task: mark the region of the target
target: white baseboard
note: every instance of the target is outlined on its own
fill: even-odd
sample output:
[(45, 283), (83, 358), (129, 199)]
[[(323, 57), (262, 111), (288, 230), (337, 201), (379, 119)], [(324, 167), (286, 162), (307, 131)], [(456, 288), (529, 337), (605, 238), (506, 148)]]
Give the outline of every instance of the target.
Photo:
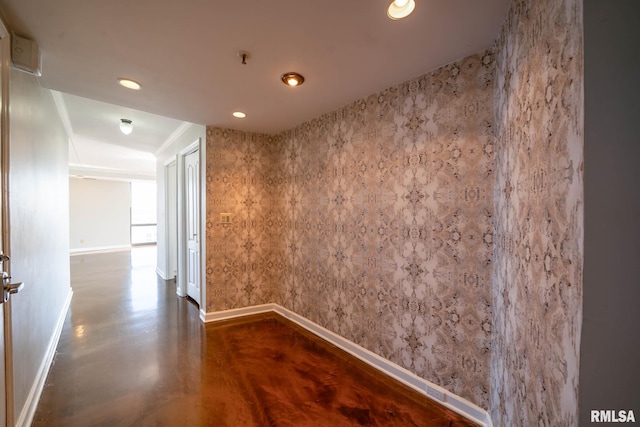
[(231, 319), (244, 316), (263, 313), (272, 311), (277, 312), (278, 304), (265, 304), (263, 305), (251, 306), (243, 308), (226, 310), (222, 311), (205, 313), (202, 309), (200, 312), (200, 319), (205, 323)]
[(402, 383), (416, 391), (474, 422), (485, 427), (494, 427), (488, 411), (452, 393), (447, 390), (416, 375), (402, 367), (370, 351), (327, 329), (277, 304), (266, 304), (236, 309), (206, 313), (200, 310), (200, 318), (204, 323), (213, 322), (272, 311), (290, 320), (317, 336), (325, 340), (378, 370)]
[(186, 290), (186, 286), (184, 289), (178, 282), (176, 277), (176, 295), (181, 298), (183, 298), (187, 297)]
[(80, 255), (88, 253), (113, 252), (122, 251), (131, 249), (131, 245), (117, 245), (113, 246), (107, 246), (84, 248), (78, 248), (70, 249), (70, 255), (72, 256), (76, 255)]
[(156, 267), (156, 273), (161, 279), (166, 280), (164, 281), (171, 280), (166, 276), (165, 272), (158, 267)]
[(74, 291), (70, 288), (63, 307), (60, 313), (52, 336), (49, 342), (45, 356), (39, 368), (38, 372), (30, 390), (25, 403), (16, 422), (16, 426), (23, 427), (27, 427), (31, 426), (35, 412), (43, 390), (48, 373), (51, 366), (64, 324), (66, 316), (68, 312)]

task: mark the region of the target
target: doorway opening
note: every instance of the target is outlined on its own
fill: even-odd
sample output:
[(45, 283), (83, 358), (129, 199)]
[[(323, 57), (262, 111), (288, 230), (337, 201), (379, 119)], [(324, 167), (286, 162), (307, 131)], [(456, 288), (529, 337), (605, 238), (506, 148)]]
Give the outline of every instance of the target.
[(130, 238), (131, 246), (150, 245), (155, 245), (157, 242), (157, 223), (156, 194), (156, 183), (149, 181), (131, 181), (131, 207)]

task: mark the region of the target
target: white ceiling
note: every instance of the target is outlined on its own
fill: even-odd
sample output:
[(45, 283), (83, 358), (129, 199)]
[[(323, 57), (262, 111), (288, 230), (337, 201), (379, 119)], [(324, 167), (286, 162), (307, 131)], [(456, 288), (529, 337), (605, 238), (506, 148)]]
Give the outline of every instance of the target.
[[(78, 147), (86, 140), (98, 146), (102, 143), (125, 142), (136, 149), (152, 153), (184, 122), (219, 126), (249, 131), (277, 133), (366, 96), (491, 46), (506, 15), (509, 0), (416, 0), (416, 11), (406, 19), (393, 21), (386, 17), (386, 8), (390, 0), (184, 0), (180, 1), (130, 0), (93, 1), (81, 0), (0, 0), (0, 5), (13, 32), (38, 42), (42, 52), (43, 72), (39, 79), (42, 86), (76, 96), (62, 95), (77, 142), (76, 147), (81, 162), (89, 158), (91, 152)], [(134, 119), (136, 140), (117, 135), (117, 121), (125, 115), (136, 113), (141, 119)], [(305, 85), (289, 89), (280, 82), (280, 75), (289, 71), (297, 71), (306, 77)], [(144, 88), (137, 92), (121, 88), (116, 81), (121, 76), (139, 81)], [(249, 52), (248, 64), (243, 65), (237, 54), (241, 49)], [(248, 118), (235, 120), (230, 114), (237, 110), (246, 111)], [(88, 98), (120, 106), (111, 108), (78, 97)], [(174, 119), (157, 121), (142, 111)], [(101, 122), (115, 131), (105, 134)]]
[[(190, 123), (120, 106), (64, 93), (54, 92), (54, 99), (70, 136), (69, 151), (70, 175), (76, 175), (117, 179), (154, 179), (156, 172), (156, 160), (154, 153), (171, 142), (191, 125)], [(129, 135), (124, 135), (119, 128), (121, 118), (132, 120), (134, 131)]]

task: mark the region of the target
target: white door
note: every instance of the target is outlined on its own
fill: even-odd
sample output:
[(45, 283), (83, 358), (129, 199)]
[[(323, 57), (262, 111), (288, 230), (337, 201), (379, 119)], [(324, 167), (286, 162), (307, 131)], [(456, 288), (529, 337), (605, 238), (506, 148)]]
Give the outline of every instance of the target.
[[(6, 40), (9, 37), (5, 36), (0, 42), (0, 52), (1, 64), (0, 73), (2, 81), (2, 89), (0, 92), (2, 107), (0, 122), (0, 187), (1, 191), (0, 204), (1, 217), (0, 222), (0, 252), (4, 249), (5, 232), (4, 234), (5, 203), (4, 200), (6, 192), (4, 177), (5, 168), (6, 146), (8, 142), (6, 136), (5, 129), (8, 123), (6, 123), (6, 112), (5, 81), (6, 77), (4, 56), (7, 45)], [(8, 421), (13, 421), (8, 419), (6, 409), (6, 392), (5, 361), (6, 355), (4, 323), (4, 304), (0, 304), (0, 416), (1, 414), (0, 422), (4, 425), (11, 425)], [(0, 262), (0, 271), (4, 271), (8, 267), (6, 262)]]
[(200, 304), (200, 231), (199, 224), (200, 200), (199, 193), (200, 189), (199, 180), (199, 149), (186, 155), (184, 159), (185, 187), (185, 213), (186, 245), (186, 272), (187, 295)]
[(2, 278), (0, 290), (0, 419), (4, 426), (14, 426), (13, 379), (13, 359), (11, 313), (11, 294), (18, 292), (22, 288), (22, 283), (13, 283), (10, 276), (11, 270), (9, 257), (4, 254), (10, 255), (10, 240), (9, 235), (10, 218), (8, 181), (4, 178), (9, 177), (9, 101), (8, 97), (10, 69), (9, 65), (10, 39), (4, 24), (0, 21), (0, 56), (1, 60), (0, 71), (1, 78), (0, 105), (0, 211), (1, 215), (0, 226), (0, 274)]

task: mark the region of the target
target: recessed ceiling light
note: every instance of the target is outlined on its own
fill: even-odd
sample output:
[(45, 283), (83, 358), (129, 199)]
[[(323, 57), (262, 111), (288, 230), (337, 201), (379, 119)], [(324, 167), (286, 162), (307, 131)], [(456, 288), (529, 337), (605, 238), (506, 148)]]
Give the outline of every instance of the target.
[(139, 90), (141, 89), (141, 85), (137, 82), (129, 79), (124, 78), (120, 78), (117, 80), (120, 85), (126, 88), (134, 90)]
[(233, 112), (232, 115), (237, 118), (245, 118), (247, 116), (246, 113), (239, 111), (235, 111), (237, 112)]
[(301, 85), (304, 81), (304, 77), (301, 75), (295, 72), (289, 72), (289, 73), (282, 74), (281, 79), (285, 84), (289, 86), (294, 87)]
[(415, 0), (395, 0), (389, 5), (388, 9), (387, 14), (390, 19), (395, 20), (401, 19), (407, 16), (412, 13), (415, 7)]

